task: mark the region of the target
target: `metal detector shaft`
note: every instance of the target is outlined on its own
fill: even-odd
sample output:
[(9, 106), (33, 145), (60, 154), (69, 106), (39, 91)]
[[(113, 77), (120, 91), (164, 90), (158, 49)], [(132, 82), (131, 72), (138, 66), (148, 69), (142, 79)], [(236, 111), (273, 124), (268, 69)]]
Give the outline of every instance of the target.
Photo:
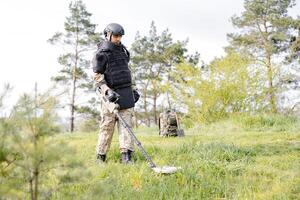
[(150, 167), (153, 168), (157, 167), (156, 166), (154, 162), (153, 162), (151, 158), (142, 146), (140, 141), (139, 141), (135, 135), (132, 131), (131, 129), (122, 117), (118, 112), (115, 112), (115, 113), (118, 118), (120, 123), (122, 123), (124, 127), (125, 127), (132, 137), (137, 145), (139, 149), (148, 162)]

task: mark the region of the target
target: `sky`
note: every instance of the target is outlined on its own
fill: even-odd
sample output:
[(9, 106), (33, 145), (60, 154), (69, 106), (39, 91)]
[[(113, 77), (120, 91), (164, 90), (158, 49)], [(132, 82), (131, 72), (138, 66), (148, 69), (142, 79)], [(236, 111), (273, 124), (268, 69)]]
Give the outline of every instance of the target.
[[(86, 5), (88, 11), (92, 13), (92, 22), (98, 24), (97, 31), (102, 31), (108, 23), (115, 22), (121, 24), (125, 29), (125, 35), (122, 40), (125, 45), (130, 47), (138, 30), (142, 36), (148, 33), (150, 27), (151, 21), (155, 21), (159, 33), (168, 28), (172, 34), (174, 40), (184, 40), (189, 38), (188, 48), (191, 53), (197, 51), (201, 54), (201, 59), (207, 63), (215, 57), (224, 55), (223, 47), (227, 45), (227, 41), (226, 34), (235, 31), (229, 19), (235, 14), (239, 15), (243, 10), (243, 0), (210, 1), (206, 0), (153, 0), (149, 1), (139, 0), (115, 0), (111, 1), (93, 0), (82, 0)], [(34, 83), (37, 82), (39, 90), (46, 90), (51, 84), (50, 77), (55, 75), (59, 71), (60, 67), (57, 62), (57, 58), (61, 52), (60, 48), (46, 42), (55, 32), (63, 31), (64, 18), (69, 15), (68, 7), (70, 0), (28, 0), (24, 1), (20, 0), (0, 1), (0, 24), (1, 28), (0, 35), (0, 92), (4, 83), (10, 83), (14, 88), (11, 100), (14, 101), (20, 93), (33, 91)], [(293, 8), (290, 12), (292, 16), (296, 16), (300, 14), (300, 0), (297, 0), (297, 6)]]

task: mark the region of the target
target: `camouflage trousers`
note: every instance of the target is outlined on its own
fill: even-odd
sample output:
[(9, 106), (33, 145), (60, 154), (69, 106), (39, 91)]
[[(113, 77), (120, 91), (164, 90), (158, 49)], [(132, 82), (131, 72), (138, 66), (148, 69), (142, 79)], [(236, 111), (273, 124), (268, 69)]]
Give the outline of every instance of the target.
[(168, 133), (168, 129), (167, 116), (166, 114), (160, 113), (159, 119), (160, 131), (160, 135), (163, 136), (167, 135)]
[[(117, 124), (119, 136), (119, 144), (120, 152), (127, 152), (127, 150), (135, 151), (134, 150), (134, 141), (132, 137), (128, 131), (121, 124), (118, 120), (115, 114), (111, 113), (102, 105), (101, 108), (102, 113), (101, 114), (100, 129), (98, 137), (98, 141), (96, 149), (97, 154), (101, 154), (102, 155), (106, 154), (110, 147), (115, 127), (116, 122)], [(119, 113), (130, 127), (131, 128), (132, 126), (133, 108), (129, 108), (129, 109), (120, 110)]]

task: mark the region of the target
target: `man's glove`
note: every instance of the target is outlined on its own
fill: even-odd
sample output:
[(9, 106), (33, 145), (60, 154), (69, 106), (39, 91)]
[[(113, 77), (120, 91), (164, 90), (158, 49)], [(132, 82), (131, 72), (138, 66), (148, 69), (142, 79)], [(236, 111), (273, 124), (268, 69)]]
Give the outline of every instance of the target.
[(135, 103), (139, 100), (140, 96), (140, 95), (136, 89), (134, 89), (133, 92), (134, 97), (134, 101)]
[(110, 102), (116, 102), (119, 98), (119, 94), (118, 94), (112, 90), (110, 89), (109, 88), (106, 92), (106, 95), (105, 95), (108, 99)]

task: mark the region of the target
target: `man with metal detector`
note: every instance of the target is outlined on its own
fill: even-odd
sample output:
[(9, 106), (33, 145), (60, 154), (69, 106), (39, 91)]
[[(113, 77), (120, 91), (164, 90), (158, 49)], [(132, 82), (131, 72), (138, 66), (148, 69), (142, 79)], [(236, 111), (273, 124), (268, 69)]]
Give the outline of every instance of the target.
[(96, 152), (97, 150), (97, 159), (98, 163), (103, 163), (106, 159), (106, 155), (111, 143), (112, 138), (116, 121), (118, 120), (119, 138), (121, 157), (122, 163), (126, 164), (131, 163), (132, 154), (134, 150), (134, 142), (142, 154), (146, 159), (151, 169), (157, 173), (168, 174), (175, 173), (180, 167), (167, 166), (159, 167), (154, 163), (149, 155), (143, 147), (140, 142), (132, 131), (132, 116), (134, 104), (138, 101), (139, 95), (137, 91), (132, 88), (132, 82), (131, 73), (129, 69), (128, 64), (130, 57), (128, 50), (121, 44), (121, 39), (124, 34), (124, 29), (118, 24), (112, 23), (105, 28), (104, 33), (106, 40), (98, 45), (98, 49), (93, 59), (93, 70), (95, 73), (94, 79), (96, 83), (97, 89), (102, 102), (101, 106), (102, 114), (99, 137)]
[[(132, 124), (133, 108), (139, 98), (139, 94), (134, 88), (133, 90), (131, 73), (128, 64), (130, 57), (129, 51), (126, 48), (121, 42), (121, 39), (124, 34), (124, 30), (122, 26), (116, 23), (110, 23), (104, 30), (105, 40), (98, 44), (98, 49), (93, 59), (93, 65), (94, 79), (97, 89), (101, 91), (102, 94), (104, 94), (106, 99), (110, 102), (116, 103), (118, 106), (118, 114), (123, 118), (127, 125), (131, 128)], [(106, 156), (112, 140), (115, 124), (118, 123), (119, 141), (122, 163), (127, 164), (132, 162), (132, 155), (134, 151), (134, 142), (132, 137), (121, 123), (115, 113), (109, 111), (109, 109), (102, 102), (101, 107), (101, 113), (100, 130), (98, 139), (98, 143), (96, 148), (97, 160), (98, 163), (102, 163), (106, 161)]]

